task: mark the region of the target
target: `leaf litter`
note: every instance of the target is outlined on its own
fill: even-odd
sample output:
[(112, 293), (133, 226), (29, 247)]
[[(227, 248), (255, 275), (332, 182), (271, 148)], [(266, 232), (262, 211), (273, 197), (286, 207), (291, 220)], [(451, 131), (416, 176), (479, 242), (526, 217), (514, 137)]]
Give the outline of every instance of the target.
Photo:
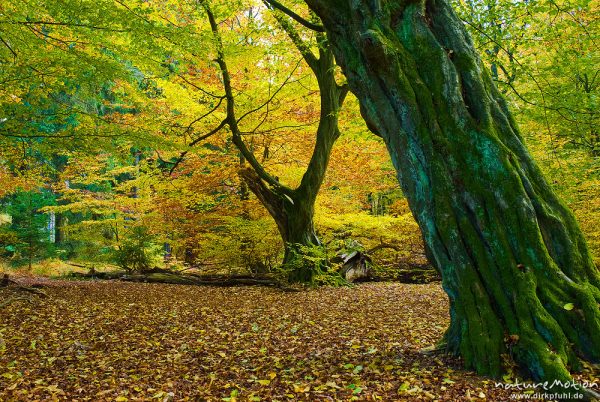
[[(344, 401), (351, 400), (416, 401), (509, 400), (511, 391), (495, 387), (493, 381), (463, 370), (459, 360), (445, 355), (427, 355), (419, 352), (422, 348), (434, 345), (441, 337), (449, 322), (447, 297), (438, 284), (414, 285), (391, 283), (364, 284), (350, 288), (322, 288), (293, 293), (260, 287), (225, 288), (101, 281), (44, 281), (47, 297), (30, 303), (14, 303), (0, 311), (0, 400), (139, 401), (143, 400), (270, 401)], [(7, 290), (0, 290), (0, 298), (7, 297)]]

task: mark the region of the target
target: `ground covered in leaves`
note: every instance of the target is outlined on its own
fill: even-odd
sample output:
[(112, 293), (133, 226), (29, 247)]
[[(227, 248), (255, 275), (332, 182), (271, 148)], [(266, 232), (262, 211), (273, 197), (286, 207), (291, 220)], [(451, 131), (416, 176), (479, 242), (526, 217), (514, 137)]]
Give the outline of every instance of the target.
[[(279, 400), (447, 400), (508, 400), (511, 392), (494, 387), (494, 382), (461, 370), (458, 362), (443, 356), (424, 355), (418, 351), (439, 339), (448, 323), (447, 298), (438, 284), (412, 285), (385, 283), (367, 284), (349, 288), (327, 288), (291, 293), (264, 287), (225, 288), (101, 281), (46, 281), (44, 290), (48, 297), (32, 296), (32, 303), (22, 300), (0, 309), (0, 400), (186, 400), (264, 401)], [(10, 289), (0, 289), (0, 301), (10, 296)]]

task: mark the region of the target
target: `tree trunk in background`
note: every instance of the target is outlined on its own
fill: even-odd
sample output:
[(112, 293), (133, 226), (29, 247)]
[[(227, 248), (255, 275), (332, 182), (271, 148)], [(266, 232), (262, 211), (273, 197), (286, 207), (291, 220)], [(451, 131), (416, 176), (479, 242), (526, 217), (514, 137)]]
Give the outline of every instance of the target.
[(65, 223), (65, 219), (62, 213), (56, 213), (55, 218), (56, 219), (55, 224), (55, 243), (60, 246), (65, 240), (64, 229)]
[(502, 373), (502, 354), (509, 353), (534, 380), (570, 379), (569, 369), (578, 367), (578, 356), (600, 362), (600, 275), (593, 263), (584, 239), (573, 216), (552, 191), (527, 151), (511, 114), (480, 60), (466, 31), (446, 0), (380, 2), (375, 0), (305, 0), (322, 20), (337, 59), (361, 105), (361, 111), (370, 129), (383, 138), (396, 168), (401, 185), (433, 259), (432, 263), (440, 269), (450, 302), (451, 323), (445, 337), (449, 351), (461, 354), (466, 365), (482, 374), (498, 376)]
[(280, 194), (265, 185), (254, 171), (248, 168), (239, 173), (248, 187), (257, 197), (261, 203), (267, 210), (276, 223), (283, 242), (285, 251), (283, 265), (290, 269), (289, 280), (293, 282), (310, 282), (315, 272), (312, 268), (302, 263), (302, 255), (306, 251), (301, 248), (311, 248), (321, 244), (314, 230), (313, 220), (316, 195), (301, 194), (292, 190), (287, 194)]
[[(319, 51), (319, 57), (314, 56), (310, 51), (298, 45), (306, 61), (314, 73), (318, 83), (320, 92), (320, 119), (316, 134), (316, 143), (310, 160), (299, 186), (294, 189), (283, 186), (269, 186), (252, 168), (245, 169), (240, 172), (241, 177), (274, 219), (281, 235), (285, 249), (283, 265), (290, 270), (289, 281), (294, 282), (310, 282), (319, 269), (326, 269), (325, 264), (318, 264), (316, 259), (304, 260), (303, 255), (310, 255), (310, 249), (321, 245), (314, 229), (313, 221), (316, 198), (324, 178), (333, 146), (340, 134), (338, 126), (338, 113), (348, 92), (347, 86), (339, 86), (335, 81), (334, 55), (324, 40)], [(315, 262), (308, 265), (308, 261)], [(280, 21), (285, 27), (285, 22)]]

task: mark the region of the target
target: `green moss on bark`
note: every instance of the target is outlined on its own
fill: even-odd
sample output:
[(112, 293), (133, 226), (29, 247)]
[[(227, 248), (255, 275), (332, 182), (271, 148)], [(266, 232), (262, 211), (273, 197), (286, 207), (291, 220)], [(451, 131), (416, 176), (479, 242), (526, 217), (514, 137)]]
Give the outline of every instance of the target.
[[(569, 371), (577, 368), (579, 358), (600, 362), (600, 313), (599, 309), (600, 273), (593, 263), (582, 234), (571, 213), (555, 195), (530, 156), (507, 106), (483, 66), (462, 24), (445, 0), (385, 2), (343, 1), (334, 8), (326, 0), (306, 0), (321, 18), (352, 90), (360, 100), (362, 113), (369, 127), (384, 139), (398, 174), (398, 178), (430, 252), (433, 264), (440, 270), (450, 301), (451, 324), (445, 337), (449, 351), (461, 354), (467, 366), (483, 374), (498, 376), (502, 373), (502, 356), (509, 353), (534, 380), (569, 380)], [(576, 307), (570, 311), (563, 307), (572, 302)]]

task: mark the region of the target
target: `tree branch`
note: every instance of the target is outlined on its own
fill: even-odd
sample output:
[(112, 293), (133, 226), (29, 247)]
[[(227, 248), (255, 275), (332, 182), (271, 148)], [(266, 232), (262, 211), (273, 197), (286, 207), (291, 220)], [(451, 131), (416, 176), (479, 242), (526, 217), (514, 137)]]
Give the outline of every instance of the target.
[(312, 23), (313, 22), (308, 21), (290, 9), (286, 7), (277, 1), (275, 0), (266, 0), (272, 7), (281, 11), (293, 19), (297, 22), (309, 29), (319, 32), (325, 32), (325, 28), (321, 25)]
[(370, 249), (365, 251), (365, 254), (369, 255), (381, 249), (392, 249), (396, 251), (401, 251), (400, 247), (392, 244), (386, 243), (382, 240), (380, 240), (380, 244)]
[[(208, 133), (197, 138), (188, 144), (188, 147), (192, 147), (199, 142), (204, 140), (217, 133), (228, 123), (228, 119), (224, 119), (220, 124)], [(173, 172), (182, 161), (189, 151), (189, 149), (182, 152), (175, 162), (173, 162), (173, 165), (169, 171), (170, 176)]]
[(7, 42), (1, 37), (0, 36), (0, 41), (7, 47), (9, 51), (13, 54), (15, 60), (17, 58), (17, 54)]
[(193, 83), (186, 78), (182, 75), (181, 74), (177, 74), (179, 78), (180, 78), (189, 85), (209, 96), (219, 99), (223, 99), (227, 96), (225, 95), (216, 95), (208, 91)]
[(192, 126), (217, 110), (220, 106), (224, 98), (220, 98), (217, 104), (210, 110), (204, 114), (197, 118), (192, 121), (186, 128), (184, 133), (188, 133), (192, 130)]
[(339, 96), (338, 97), (338, 102), (340, 106), (344, 103), (346, 97), (349, 92), (350, 88), (349, 88), (348, 84), (344, 83), (346, 84), (338, 85)]
[(236, 120), (238, 123), (250, 114), (255, 112), (261, 109), (270, 103), (289, 81), (299, 66), (301, 61), (301, 58), (288, 76), (275, 92), (264, 102), (260, 105), (255, 108), (250, 110), (246, 112)]
[(248, 149), (242, 138), (235, 112), (235, 101), (232, 87), (230, 74), (225, 60), (224, 49), (219, 30), (215, 17), (207, 1), (203, 0), (201, 4), (207, 15), (215, 41), (217, 53), (216, 61), (221, 71), (226, 97), (227, 114), (226, 121), (232, 132), (232, 140), (243, 156), (253, 168), (257, 175), (269, 185), (279, 190), (285, 192), (287, 188), (281, 185), (278, 180), (268, 173), (256, 158), (253, 152)]
[(45, 21), (14, 21), (16, 22), (8, 21), (0, 21), (0, 24), (7, 24), (30, 25), (43, 25), (66, 26), (79, 27), (97, 30), (102, 30), (114, 32), (130, 32), (130, 30), (124, 29), (118, 29), (107, 27), (76, 23), (59, 22)]
[[(307, 63), (314, 71), (316, 67), (317, 61), (315, 54), (311, 51), (310, 46), (303, 41), (300, 36), (292, 24), (278, 13), (277, 12), (273, 12), (274, 17), (277, 21), (281, 27), (287, 34), (296, 47), (300, 52), (304, 58)], [(263, 0), (263, 3), (268, 6), (268, 0)]]
[(20, 296), (22, 297), (13, 297), (9, 298), (1, 303), (0, 304), (0, 308), (2, 308), (9, 305), (10, 304), (17, 301), (26, 301), (30, 303), (32, 303), (32, 301), (30, 298), (24, 297)]

